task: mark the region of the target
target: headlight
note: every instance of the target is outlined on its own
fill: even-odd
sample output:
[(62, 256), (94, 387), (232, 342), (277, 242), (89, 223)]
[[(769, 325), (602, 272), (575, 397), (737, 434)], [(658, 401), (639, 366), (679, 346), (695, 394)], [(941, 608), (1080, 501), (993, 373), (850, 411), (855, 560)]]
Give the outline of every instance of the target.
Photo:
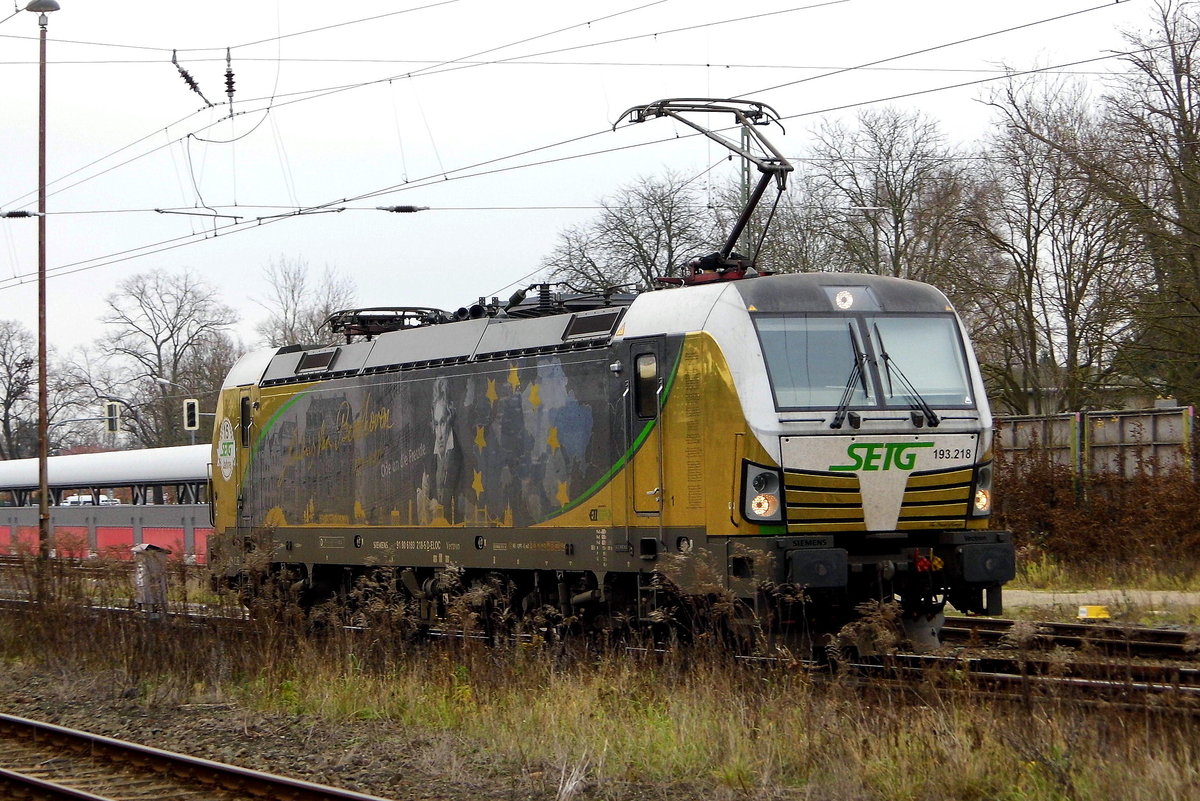
[(775, 473), (763, 471), (756, 474), (753, 479), (751, 484), (754, 490), (758, 493), (774, 493), (777, 489), (778, 479)]
[(772, 494), (758, 493), (751, 501), (750, 507), (753, 514), (761, 518), (770, 518), (776, 516), (779, 508), (779, 501), (778, 496)]
[(976, 468), (975, 489), (971, 514), (975, 516), (983, 516), (991, 514), (991, 501), (992, 465), (989, 463)]
[(742, 505), (742, 516), (751, 523), (767, 523), (782, 522), (783, 518), (782, 512), (781, 475), (777, 469), (749, 462), (743, 462)]

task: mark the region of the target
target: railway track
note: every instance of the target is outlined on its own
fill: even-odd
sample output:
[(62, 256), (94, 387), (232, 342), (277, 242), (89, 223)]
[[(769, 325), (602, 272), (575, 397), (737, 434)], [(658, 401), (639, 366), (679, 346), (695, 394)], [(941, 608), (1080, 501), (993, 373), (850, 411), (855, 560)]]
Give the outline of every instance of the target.
[[(1158, 704), (1168, 695), (1190, 713), (1200, 711), (1200, 667), (1195, 667), (1200, 637), (1196, 632), (1094, 623), (1054, 623), (970, 617), (949, 617), (942, 632), (947, 644), (968, 646), (959, 653), (930, 655), (894, 654), (880, 660), (854, 660), (844, 665), (860, 677), (912, 682), (919, 681), (949, 687), (957, 682), (999, 693), (1084, 696), (1143, 705)], [(240, 636), (256, 624), (240, 616), (232, 617), (215, 614), (213, 609), (176, 608), (156, 619), (131, 609), (89, 606), (80, 610), (83, 615), (124, 617), (129, 625), (178, 626)], [(828, 669), (826, 664), (788, 658), (750, 657), (748, 661), (794, 666), (817, 674)], [(426, 640), (489, 639), (484, 635), (432, 628), (423, 633)], [(0, 609), (19, 615), (37, 606), (27, 601), (0, 601)], [(360, 630), (359, 626), (342, 627), (351, 634)], [(981, 654), (975, 647), (988, 649)]]
[(1032, 659), (1024, 656), (1008, 657), (976, 657), (899, 654), (880, 659), (854, 663), (853, 669), (879, 675), (914, 678), (940, 685), (967, 684), (983, 689), (1011, 691), (1017, 689), (1075, 696), (1085, 695), (1094, 700), (1139, 701), (1147, 703), (1156, 698), (1167, 698), (1192, 713), (1200, 713), (1200, 668), (1118, 661), (1100, 662), (1089, 660)]
[(44, 799), (82, 799), (88, 801), (145, 801), (163, 799), (186, 801), (228, 801), (251, 799), (270, 799), (280, 801), (383, 801), (377, 797), (202, 759), (19, 717), (0, 715), (0, 794), (7, 798)]
[(1034, 649), (1060, 646), (1093, 653), (1134, 658), (1160, 658), (1190, 661), (1200, 656), (1200, 634), (1176, 629), (1162, 629), (1107, 624), (1036, 622), (971, 617), (947, 617), (942, 633), (943, 643), (973, 643), (981, 645), (1006, 645)]
[[(1200, 661), (1200, 632), (1177, 629), (1152, 628), (1134, 625), (1037, 621), (1019, 621), (995, 618), (948, 616), (940, 633), (944, 644), (1037, 651), (1063, 647), (1085, 654), (1134, 659), (1163, 659), (1183, 662)], [(219, 624), (235, 627), (249, 622), (247, 610), (239, 606), (171, 603), (167, 609), (150, 617), (207, 626)], [(145, 610), (126, 605), (85, 604), (79, 607), (84, 614), (145, 617)], [(23, 615), (38, 605), (26, 595), (15, 597), (0, 597), (0, 611)], [(425, 631), (426, 638), (438, 639), (459, 637), (462, 633), (433, 627)], [(468, 638), (487, 640), (487, 635), (476, 633)], [(359, 630), (360, 626), (344, 625), (346, 631)]]
[(1172, 719), (1200, 719), (1200, 686), (1172, 681), (1168, 675), (1149, 681), (1112, 675), (1106, 676), (1068, 675), (1038, 674), (1036, 665), (1027, 663), (1025, 674), (1009, 666), (990, 664), (982, 661), (907, 655), (896, 659), (861, 661), (839, 665), (835, 672), (811, 671), (814, 684), (838, 683), (858, 687), (865, 693), (884, 691), (924, 704), (939, 704), (956, 697), (966, 698), (971, 704), (987, 698), (1005, 706), (1012, 704), (1024, 709), (1040, 707), (1091, 709), (1107, 714), (1119, 711)]
[[(896, 653), (880, 656), (857, 657), (833, 662), (785, 657), (753, 656), (736, 657), (740, 663), (768, 669), (798, 669), (806, 671), (816, 683), (839, 682), (891, 688), (904, 692), (929, 688), (951, 694), (962, 693), (975, 697), (985, 696), (1007, 701), (1050, 700), (1134, 710), (1156, 710), (1177, 716), (1200, 717), (1200, 669), (1171, 665), (1154, 665), (1145, 663), (1077, 661), (995, 656), (990, 657)], [(650, 649), (633, 647), (627, 650), (645, 652)]]
[[(1057, 646), (1106, 655), (1132, 658), (1190, 660), (1200, 657), (1200, 632), (1116, 624), (1042, 622), (976, 617), (948, 616), (941, 633), (942, 641), (949, 644), (976, 644), (982, 646), (1011, 646), (1023, 649), (1049, 649)], [(88, 560), (74, 559), (58, 561), (54, 570), (82, 575), (133, 576), (133, 562), (92, 563)], [(188, 604), (185, 610), (172, 603), (169, 616), (184, 616), (202, 621), (214, 618), (245, 618), (245, 612), (239, 607)], [(0, 555), (0, 575), (30, 571), (31, 563), (28, 557)], [(0, 604), (14, 610), (28, 603), (28, 587), (0, 599)], [(115, 613), (140, 611), (129, 607), (89, 607)], [(433, 628), (429, 633), (437, 638), (442, 633)]]

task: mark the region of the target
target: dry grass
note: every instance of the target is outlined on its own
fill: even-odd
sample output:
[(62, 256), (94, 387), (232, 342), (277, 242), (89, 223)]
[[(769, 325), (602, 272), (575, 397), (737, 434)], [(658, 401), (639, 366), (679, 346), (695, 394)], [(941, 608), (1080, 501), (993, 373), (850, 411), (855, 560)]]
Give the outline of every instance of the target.
[[(248, 628), (190, 625), (138, 615), (89, 615), (75, 604), (129, 601), (128, 575), (80, 580), (63, 573), (39, 615), (6, 614), (0, 627), (0, 656), (34, 663), (67, 677), (84, 672), (106, 674), (116, 688), (135, 688), (147, 704), (235, 702), (241, 706), (337, 721), (373, 720), (438, 736), (449, 750), (439, 759), (447, 769), (485, 752), (497, 775), (528, 778), (547, 797), (570, 799), (626, 797), (631, 785), (678, 797), (694, 793), (726, 798), (911, 799), (1075, 799), (1110, 798), (1151, 799), (1196, 797), (1200, 748), (1195, 723), (1179, 716), (1085, 711), (1052, 697), (1028, 706), (928, 687), (902, 690), (841, 679), (814, 678), (795, 664), (766, 668), (738, 663), (725, 649), (698, 647), (665, 653), (591, 646), (583, 640), (486, 646), (475, 640), (415, 641), (415, 626), (394, 608), (379, 603), (355, 614), (368, 631), (351, 631), (325, 623), (313, 629), (285, 601), (263, 607)], [(462, 612), (460, 624), (478, 625), (478, 612)]]
[(233, 693), (241, 703), (331, 719), (378, 718), (402, 727), (451, 732), (489, 753), (506, 772), (549, 770), (560, 777), (559, 791), (568, 798), (585, 785), (688, 783), (749, 797), (769, 797), (787, 790), (830, 799), (1100, 798), (1117, 775), (1131, 798), (1184, 797), (1192, 786), (1198, 754), (1195, 726), (1188, 721), (1115, 720), (1108, 714), (1085, 713), (1052, 700), (1027, 708), (992, 702), (984, 697), (927, 691), (919, 694), (845, 682), (815, 683), (797, 668), (748, 668), (717, 657), (649, 659), (620, 653), (565, 660), (536, 648), (486, 648), (473, 644), (463, 647), (440, 647), (377, 672), (355, 662), (263, 673), (258, 681)]

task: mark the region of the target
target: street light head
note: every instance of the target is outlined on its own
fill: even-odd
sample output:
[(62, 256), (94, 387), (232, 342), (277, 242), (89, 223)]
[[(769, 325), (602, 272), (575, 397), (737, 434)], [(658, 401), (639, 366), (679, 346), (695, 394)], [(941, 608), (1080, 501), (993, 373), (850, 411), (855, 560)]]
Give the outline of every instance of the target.
[(60, 4), (55, 0), (30, 0), (24, 10), (35, 13), (43, 14), (60, 10)]

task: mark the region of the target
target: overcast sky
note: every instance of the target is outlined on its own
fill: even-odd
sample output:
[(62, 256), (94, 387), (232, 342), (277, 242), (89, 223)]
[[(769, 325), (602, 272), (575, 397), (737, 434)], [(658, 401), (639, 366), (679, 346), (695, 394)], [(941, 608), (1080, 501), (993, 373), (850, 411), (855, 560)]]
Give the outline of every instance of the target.
[[(149, 4), (63, 0), (48, 25), (49, 342), (61, 352), (89, 344), (103, 332), (104, 300), (124, 278), (153, 269), (194, 270), (246, 319), (236, 334), (249, 346), (267, 291), (262, 272), (271, 261), (305, 259), (315, 272), (334, 266), (355, 281), (361, 306), (432, 306), (451, 309), (525, 285), (563, 227), (589, 219), (598, 200), (645, 175), (701, 173), (725, 154), (666, 119), (609, 130), (627, 107), (667, 97), (747, 97), (769, 103), (785, 117), (786, 134), (774, 128), (766, 133), (787, 155), (801, 154), (814, 126), (892, 97), (891, 106), (933, 114), (954, 143), (969, 143), (986, 134), (992, 116), (979, 100), (993, 83), (947, 88), (992, 77), (1003, 67), (1020, 70), (1078, 62), (1124, 49), (1121, 30), (1150, 28), (1151, 0), (1100, 3), (1059, 0), (850, 0), (811, 2), (672, 0), (593, 0), (589, 3), (476, 0), (362, 1), (350, 4), (160, 0)], [(0, 210), (37, 209), (37, 15), (0, 5)], [(32, 219), (0, 219), (0, 317), (36, 327), (37, 222)], [(1111, 58), (1070, 69), (1097, 75), (1122, 68)], [(398, 204), (430, 206), (418, 215), (387, 214), (373, 207)], [(225, 85), (227, 47), (236, 84), (231, 107)], [(173, 51), (204, 96), (192, 91), (172, 63)], [(346, 210), (281, 217), (300, 208)], [(885, 59), (885, 64), (825, 75)]]

